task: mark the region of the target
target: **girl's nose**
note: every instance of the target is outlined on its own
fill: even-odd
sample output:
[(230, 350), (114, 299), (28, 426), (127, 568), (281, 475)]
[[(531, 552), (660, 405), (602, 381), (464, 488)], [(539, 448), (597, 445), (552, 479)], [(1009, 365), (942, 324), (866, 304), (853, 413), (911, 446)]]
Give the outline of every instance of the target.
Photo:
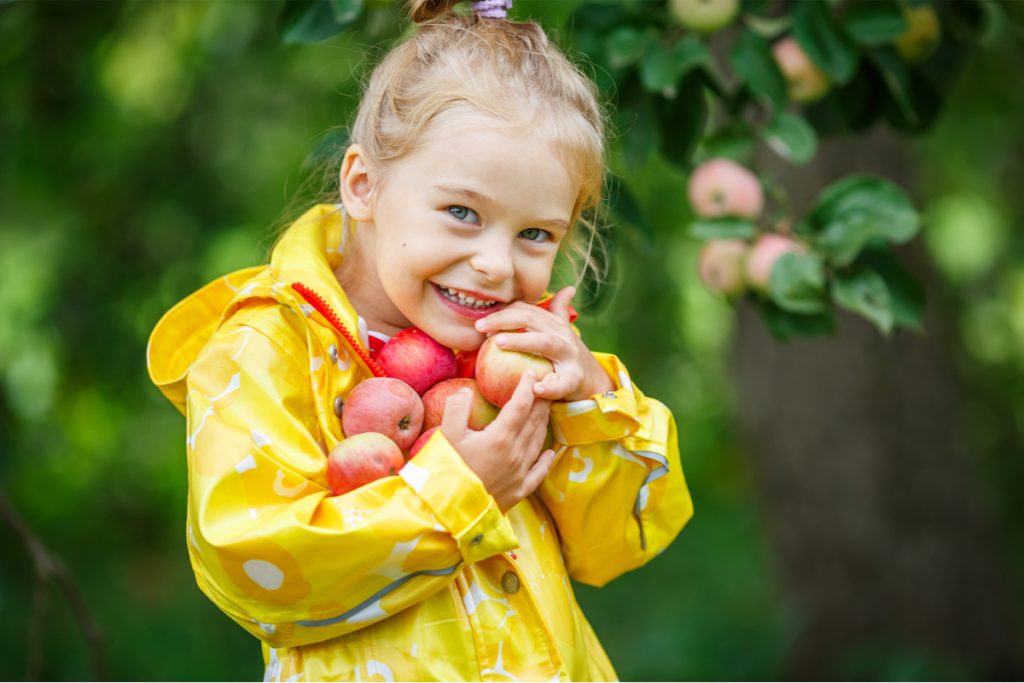
[(514, 269), (510, 247), (504, 244), (500, 245), (493, 241), (483, 246), (470, 259), (470, 264), (473, 269), (486, 277), (490, 283), (501, 283), (512, 277)]

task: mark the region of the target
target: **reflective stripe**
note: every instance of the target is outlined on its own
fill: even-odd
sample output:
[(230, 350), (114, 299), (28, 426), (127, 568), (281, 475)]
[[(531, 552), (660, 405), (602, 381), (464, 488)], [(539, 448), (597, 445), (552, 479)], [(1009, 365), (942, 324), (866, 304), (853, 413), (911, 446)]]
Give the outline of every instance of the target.
[(659, 463), (659, 466), (650, 470), (635, 498), (634, 502), (633, 511), (640, 529), (640, 535), (641, 549), (646, 551), (646, 536), (641, 517), (641, 498), (645, 489), (652, 482), (667, 474), (669, 470), (668, 465), (667, 457), (661, 454), (648, 451), (629, 451), (635, 454), (639, 455)]
[(307, 620), (294, 622), (298, 625), (306, 627), (329, 626), (344, 621), (357, 614), (370, 605), (401, 586), (408, 581), (418, 576), (424, 575), (437, 576), (446, 576), (454, 573), (462, 563), (460, 562), (447, 569), (418, 571), (403, 577), (382, 589), (355, 607), (338, 616), (321, 620)]

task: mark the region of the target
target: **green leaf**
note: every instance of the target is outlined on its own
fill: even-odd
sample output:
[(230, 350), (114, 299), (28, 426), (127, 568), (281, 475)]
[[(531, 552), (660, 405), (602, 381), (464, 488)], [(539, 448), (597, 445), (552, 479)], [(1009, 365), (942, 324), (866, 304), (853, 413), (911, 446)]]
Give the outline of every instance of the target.
[(787, 103), (786, 82), (772, 54), (770, 44), (764, 39), (749, 30), (744, 29), (739, 34), (730, 51), (729, 58), (736, 74), (751, 92), (760, 98), (769, 100), (779, 109)]
[(791, 313), (780, 308), (768, 300), (760, 299), (757, 304), (764, 323), (773, 336), (782, 341), (787, 341), (797, 337), (807, 337), (828, 335), (835, 332), (835, 322), (831, 309), (821, 313), (807, 315)]
[(795, 3), (793, 11), (794, 26), (793, 36), (814, 63), (827, 73), (833, 82), (843, 84), (853, 78), (857, 70), (858, 54), (855, 47), (833, 18), (828, 4), (819, 0), (805, 0)]
[(883, 44), (891, 41), (903, 33), (908, 26), (898, 0), (873, 0), (847, 3), (845, 7), (846, 12), (843, 18), (843, 27), (848, 35), (858, 44), (870, 46)]
[(632, 169), (643, 165), (658, 146), (660, 141), (659, 131), (651, 98), (642, 90), (635, 75), (635, 70), (631, 70), (631, 74), (623, 85), (620, 95), (620, 102), (615, 114), (618, 132), (620, 136), (626, 164)]
[(702, 159), (722, 157), (728, 158), (741, 163), (752, 154), (754, 147), (754, 139), (749, 129), (744, 126), (718, 131), (701, 139), (698, 155)]
[(856, 268), (851, 271), (837, 273), (833, 280), (831, 292), (833, 301), (841, 307), (861, 315), (873, 323), (886, 337), (891, 333), (894, 322), (890, 293), (883, 278), (876, 272), (867, 268)]
[(644, 54), (640, 67), (641, 80), (646, 90), (661, 94), (667, 98), (672, 99), (676, 97), (679, 79), (698, 66), (710, 64), (710, 57), (705, 46), (696, 38), (690, 36), (680, 40), (670, 48), (658, 42), (651, 44)]
[(676, 90), (677, 67), (671, 51), (660, 43), (655, 43), (646, 53), (640, 66), (641, 81), (645, 89), (651, 92), (660, 93), (667, 97), (675, 97)]
[(608, 37), (605, 42), (606, 53), (610, 66), (618, 68), (629, 66), (639, 61), (649, 47), (657, 43), (657, 34), (651, 30), (641, 30), (632, 26), (623, 26), (614, 30)]
[(701, 219), (694, 220), (690, 225), (689, 230), (690, 235), (696, 238), (704, 240), (717, 239), (748, 239), (754, 237), (757, 233), (757, 227), (753, 222), (733, 217), (721, 217), (723, 218)]
[(942, 108), (944, 95), (916, 69), (910, 69), (890, 45), (870, 51), (870, 57), (890, 95), (885, 104), (884, 113), (888, 121), (897, 129), (916, 132), (926, 130), (936, 119)]
[(769, 296), (773, 302), (786, 311), (803, 314), (812, 313), (819, 313), (828, 309), (825, 297), (825, 276), (824, 261), (817, 253), (799, 254), (790, 252), (779, 257), (771, 271), (769, 287)]
[(283, 42), (287, 44), (320, 42), (334, 36), (349, 26), (359, 18), (363, 10), (363, 0), (287, 0), (279, 20)]
[(805, 225), (817, 233), (816, 246), (838, 266), (850, 264), (865, 245), (873, 239), (881, 239), (891, 243), (903, 243), (914, 237), (920, 228), (920, 217), (903, 190), (888, 181), (868, 175), (851, 175), (836, 182), (823, 190)]
[(654, 98), (654, 113), (660, 128), (660, 151), (666, 159), (682, 169), (688, 168), (691, 164), (693, 152), (704, 134), (708, 113), (707, 99), (704, 85), (705, 80), (701, 71), (695, 71), (686, 75), (680, 83), (677, 96), (673, 99), (658, 97)]
[(765, 143), (781, 157), (797, 164), (803, 164), (810, 160), (815, 155), (817, 148), (817, 137), (814, 130), (803, 117), (779, 109), (773, 119), (761, 132), (761, 136)]
[(872, 50), (869, 56), (877, 66), (881, 75), (901, 113), (910, 124), (915, 124), (920, 120), (911, 99), (910, 73), (906, 64), (891, 46)]
[(923, 332), (922, 320), (926, 299), (924, 288), (917, 278), (903, 267), (888, 247), (869, 247), (863, 251), (856, 264), (873, 270), (883, 279), (889, 292), (893, 318), (896, 325), (918, 332)]

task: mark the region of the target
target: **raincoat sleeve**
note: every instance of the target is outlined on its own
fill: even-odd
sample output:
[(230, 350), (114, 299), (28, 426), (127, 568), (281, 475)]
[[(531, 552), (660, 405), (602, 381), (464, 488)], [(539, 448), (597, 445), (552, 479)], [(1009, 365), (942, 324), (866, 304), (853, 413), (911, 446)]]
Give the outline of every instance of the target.
[(237, 313), (214, 336), (189, 370), (187, 393), (189, 494), (188, 544), (191, 563), (201, 589), (231, 618), (273, 647), (299, 646), (333, 638), (383, 619), (447, 587), (462, 562), (472, 563), (519, 545), (509, 523), (481, 483), (439, 432), (397, 476), (388, 476), (340, 496), (331, 495), (325, 480), (327, 446), (320, 430), (304, 337), (289, 321), (283, 306), (269, 305), (255, 312)]
[(615, 389), (586, 400), (552, 403), (551, 422), (559, 455), (538, 492), (558, 526), (566, 565), (573, 579), (599, 587), (627, 571), (643, 565), (669, 545), (694, 512), (681, 467), (674, 416), (662, 403), (641, 393), (618, 358), (609, 354), (593, 353), (613, 381)]

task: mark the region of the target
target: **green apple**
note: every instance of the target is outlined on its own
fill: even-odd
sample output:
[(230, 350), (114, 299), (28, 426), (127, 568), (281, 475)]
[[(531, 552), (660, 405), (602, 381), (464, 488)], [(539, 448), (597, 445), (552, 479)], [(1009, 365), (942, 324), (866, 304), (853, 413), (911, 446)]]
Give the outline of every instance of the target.
[(933, 53), (941, 39), (941, 25), (933, 7), (929, 5), (915, 6), (911, 7), (904, 3), (903, 8), (904, 16), (907, 22), (907, 28), (895, 41), (896, 48), (905, 61), (909, 63), (914, 63), (922, 61)]
[(729, 25), (738, 15), (740, 7), (740, 0), (670, 0), (671, 13), (681, 25), (699, 33), (710, 33), (721, 29)]

